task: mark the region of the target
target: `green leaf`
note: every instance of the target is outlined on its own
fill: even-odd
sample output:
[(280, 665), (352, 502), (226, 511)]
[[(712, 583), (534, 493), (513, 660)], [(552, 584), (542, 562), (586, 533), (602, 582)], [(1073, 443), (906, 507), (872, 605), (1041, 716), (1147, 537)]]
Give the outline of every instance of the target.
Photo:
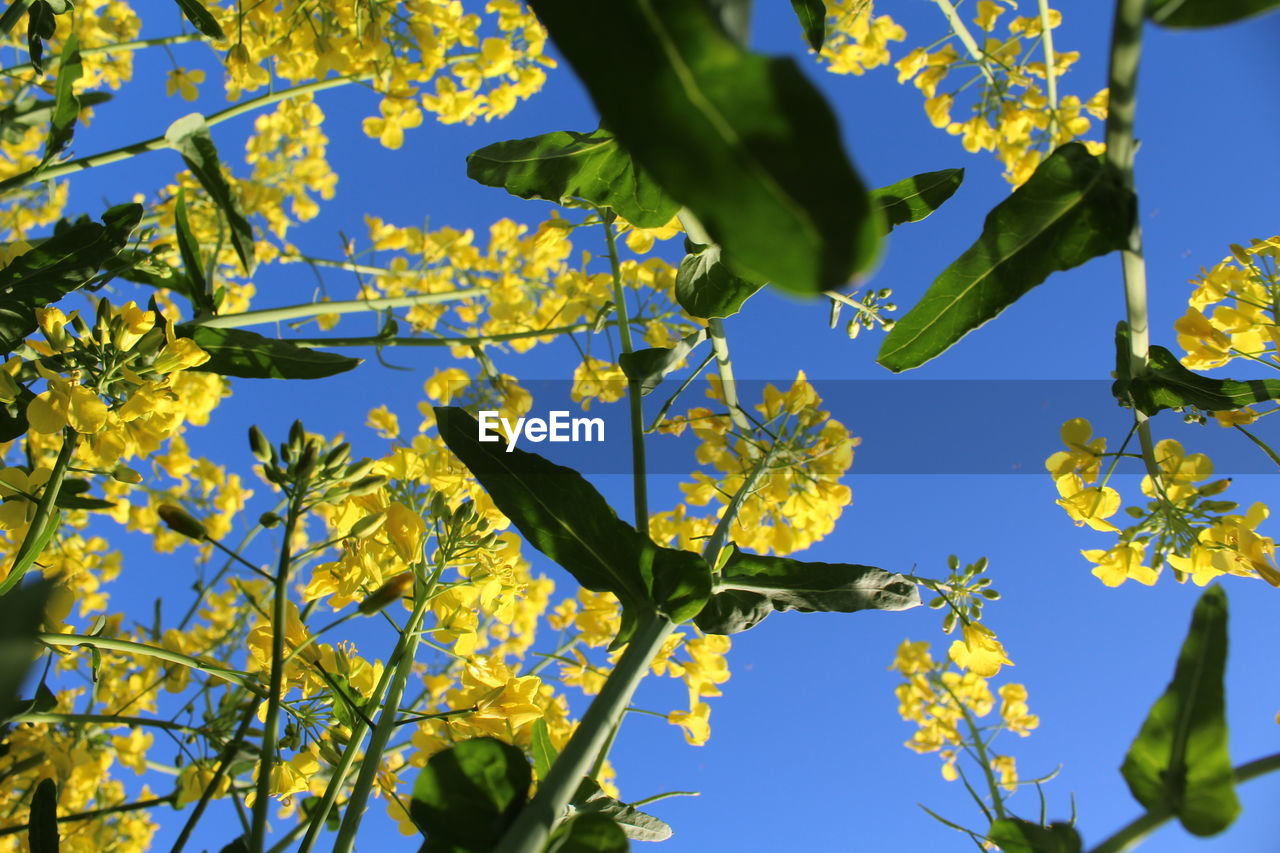
[(888, 231), (896, 226), (925, 219), (953, 195), (962, 183), (964, 175), (964, 169), (947, 169), (938, 171), (919, 174), (888, 186), (872, 190), (870, 196), (873, 204), (883, 212)]
[[(129, 248), (124, 250), (114, 259), (106, 265), (106, 269), (112, 276), (159, 289), (166, 288), (184, 296), (195, 305), (194, 288), (184, 271), (175, 269), (156, 257), (156, 252)], [(201, 289), (200, 294), (208, 298)]]
[(76, 34), (72, 32), (68, 37), (63, 47), (55, 87), (55, 98), (42, 165), (49, 163), (68, 146), (73, 136), (74, 127), (81, 108), (80, 101), (74, 91), (74, 84), (82, 77), (83, 67)]
[(170, 147), (178, 151), (193, 174), (221, 211), (229, 226), (231, 242), (246, 272), (252, 275), (254, 263), (254, 241), (252, 227), (241, 210), (232, 188), (223, 172), (217, 152), (203, 115), (193, 113), (174, 121), (166, 131), (165, 138)]
[(1234, 789), (1234, 774), (1228, 750), (1228, 730), (1225, 713), (1224, 675), (1227, 653), (1227, 598), (1221, 586), (1213, 585), (1199, 599), (1169, 687), (1153, 705), (1120, 770), (1136, 799), (1147, 809), (1175, 813), (1186, 830), (1198, 836), (1213, 835), (1229, 827), (1241, 810)]
[(605, 794), (594, 780), (584, 777), (570, 804), (571, 809), (579, 815), (601, 814), (607, 817), (622, 830), (626, 838), (639, 841), (656, 842), (667, 840), (673, 833), (671, 827), (659, 819)]
[(37, 72), (43, 72), (43, 55), (44, 49), (43, 40), (51, 39), (56, 33), (56, 23), (53, 9), (48, 0), (33, 0), (28, 9), (28, 29), (27, 33), (28, 49), (31, 63)]
[(482, 443), (478, 421), (459, 407), (435, 407), (440, 436), (486, 490), (499, 510), (510, 519), (527, 541), (571, 573), (587, 589), (615, 594), (623, 606), (622, 627), (613, 645), (624, 644), (635, 628), (638, 612), (660, 612), (677, 623), (689, 619), (701, 609), (710, 593), (710, 569), (698, 554), (659, 547), (620, 519), (599, 492), (576, 471), (553, 463), (539, 455), (509, 447), (491, 432)]
[(548, 727), (545, 718), (540, 718), (534, 722), (531, 731), (531, 742), (530, 747), (533, 758), (533, 765), (536, 776), (539, 780), (544, 780), (558, 756), (558, 752), (551, 740)]
[(190, 227), (185, 199), (185, 190), (180, 188), (175, 203), (175, 221), (176, 235), (179, 251), (183, 264), (189, 297), (197, 316), (207, 316), (214, 314), (215, 308), (209, 295), (202, 254), (199, 243)]
[(624, 853), (630, 849), (626, 834), (612, 819), (600, 813), (589, 813), (576, 816), (563, 824), (552, 833), (543, 849), (544, 853)]
[(1117, 384), (1117, 394), (1128, 394), (1120, 397), (1122, 402), (1127, 402), (1149, 416), (1165, 409), (1193, 406), (1207, 412), (1228, 411), (1268, 400), (1280, 400), (1280, 380), (1260, 379), (1243, 381), (1210, 378), (1184, 368), (1175, 355), (1164, 347), (1152, 345), (1148, 357), (1148, 371), (1144, 376)]
[(240, 835), (220, 849), (220, 853), (250, 853), (251, 849), (247, 835)]
[(1067, 823), (1055, 822), (1046, 827), (1016, 817), (996, 820), (992, 823), (988, 833), (988, 839), (998, 845), (1003, 853), (1081, 853), (1082, 842), (1075, 828)]
[(35, 638), (40, 629), (47, 603), (53, 589), (53, 582), (43, 579), (36, 583), (20, 585), (0, 597), (0, 722), (7, 720), (20, 707), (19, 692), (31, 666), (36, 649)]
[(27, 406), (36, 395), (25, 387), (20, 387), (19, 393), (15, 400), (10, 403), (0, 405), (0, 442), (10, 442), (27, 433), (29, 428), (26, 412)]
[(56, 782), (51, 778), (46, 777), (39, 782), (33, 794), (28, 821), (28, 836), (30, 853), (59, 853), (60, 839), (57, 818), (58, 791)]
[(862, 565), (808, 562), (735, 551), (724, 565), (720, 581), (707, 607), (693, 621), (706, 633), (731, 634), (746, 630), (763, 620), (770, 612), (792, 610), (803, 612), (853, 612), (861, 610), (899, 611), (919, 606), (921, 602), (916, 584), (901, 575)]
[(707, 329), (699, 329), (677, 342), (673, 348), (649, 348), (621, 354), (619, 358), (620, 367), (628, 379), (639, 381), (642, 394), (647, 395), (657, 388), (665, 376), (679, 368), (692, 350), (708, 339)]
[(503, 188), (520, 198), (545, 200), (568, 206), (584, 203), (592, 207), (608, 207), (638, 228), (664, 227), (678, 212), (680, 205), (665, 194), (660, 187), (631, 157), (608, 131), (599, 129), (591, 133), (567, 131), (496, 143), (474, 152), (467, 157), (467, 176), (483, 185)]
[(175, 0), (183, 15), (199, 32), (215, 40), (223, 40), (227, 37), (218, 22), (199, 0)]
[(1155, 23), (1172, 28), (1195, 28), (1216, 26), (1256, 16), (1273, 9), (1280, 4), (1280, 0), (1150, 0), (1147, 10), (1148, 17)]
[(806, 41), (814, 51), (821, 51), (825, 38), (825, 30), (826, 8), (824, 0), (791, 0), (791, 4), (795, 13), (801, 24)]
[(608, 128), (656, 181), (698, 220), (738, 275), (756, 281), (768, 281), (793, 292), (812, 295), (842, 286), (876, 259), (882, 229), (864, 188), (843, 149), (836, 120), (825, 100), (792, 60), (754, 55), (737, 44), (721, 27), (707, 3), (684, 0), (619, 0), (589, 4), (576, 0), (531, 0), (531, 6), (587, 89)]
[(914, 308), (897, 322), (883, 342), (877, 361), (895, 373), (917, 367), (945, 351), (967, 333), (987, 322), (1057, 270), (1066, 270), (1126, 245), (1134, 213), (1134, 199), (1110, 168), (1078, 142), (1062, 146), (1040, 165), (1030, 179), (988, 214), (979, 240), (941, 274)]
[(175, 328), (176, 334), (193, 339), (210, 357), (209, 361), (193, 369), (228, 376), (247, 378), (309, 379), (323, 378), (351, 370), (361, 363), (360, 359), (298, 346), (285, 340), (270, 338), (243, 329), (221, 328), (183, 324)]
[(111, 207), (103, 214), (103, 224), (91, 222), (85, 217), (74, 223), (61, 222), (49, 238), (17, 258), (0, 272), (0, 356), (6, 355), (38, 328), (35, 310), (58, 301), (66, 294), (84, 285), (123, 248), (141, 217), (142, 207), (136, 203)]
[(415, 781), (410, 806), (410, 814), (428, 837), (423, 849), (429, 853), (477, 853), (491, 850), (524, 804), (532, 780), (529, 762), (518, 748), (492, 738), (485, 737), (463, 741), (431, 757)]
[(738, 312), (745, 301), (764, 285), (764, 281), (753, 282), (734, 274), (721, 259), (721, 248), (717, 245), (691, 246), (696, 249), (685, 256), (678, 269), (675, 285), (675, 294), (678, 303), (690, 316), (703, 319), (728, 317)]

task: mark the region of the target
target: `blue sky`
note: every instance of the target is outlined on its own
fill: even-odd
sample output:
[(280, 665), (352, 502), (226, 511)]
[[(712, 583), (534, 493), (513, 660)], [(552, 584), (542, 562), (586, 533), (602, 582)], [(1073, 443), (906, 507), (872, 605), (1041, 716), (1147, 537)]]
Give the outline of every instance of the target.
[[(896, 378), (873, 363), (879, 335), (849, 339), (826, 328), (826, 306), (761, 292), (727, 325), (739, 378), (788, 383), (801, 368), (832, 398), (839, 417), (864, 441), (847, 480), (855, 494), (834, 535), (802, 556), (941, 576), (947, 554), (990, 557), (994, 584), (1005, 596), (985, 612), (1016, 664), (997, 679), (1024, 682), (1042, 726), (1027, 739), (1002, 736), (1026, 778), (1063, 768), (1045, 788), (1050, 818), (1066, 819), (1074, 799), (1087, 847), (1140, 813), (1116, 769), (1148, 709), (1168, 681), (1198, 590), (1164, 577), (1158, 587), (1103, 588), (1078, 550), (1109, 545), (1107, 536), (1076, 528), (1056, 505), (1054, 486), (1038, 465), (1058, 447), (1057, 423), (1078, 413), (1122, 424), (1107, 396), (1114, 325), (1124, 315), (1118, 258), (1113, 255), (1052, 279), (924, 369)], [(613, 754), (624, 798), (637, 799), (668, 790), (698, 790), (702, 795), (652, 806), (677, 832), (664, 851), (966, 849), (970, 843), (922, 813), (918, 802), (960, 823), (981, 828), (981, 816), (958, 785), (941, 780), (937, 756), (918, 756), (902, 747), (912, 728), (896, 716), (889, 661), (905, 636), (946, 648), (937, 611), (892, 614), (780, 615), (735, 640), (725, 697), (712, 700), (712, 741), (701, 749), (687, 746), (678, 729), (643, 714), (629, 718)], [(1226, 254), (1228, 244), (1276, 234), (1280, 178), (1273, 162), (1280, 117), (1269, 95), (1280, 70), (1280, 15), (1242, 25), (1187, 34), (1149, 30), (1139, 94), (1139, 191), (1151, 286), (1153, 341), (1173, 348), (1172, 321), (1185, 309), (1189, 277)], [(502, 122), (465, 127), (425, 126), (409, 133), (403, 150), (388, 152), (359, 131), (359, 119), (377, 111), (372, 95), (355, 87), (320, 94), (340, 190), (321, 218), (290, 236), (305, 250), (335, 256), (339, 231), (363, 235), (366, 211), (392, 221), (483, 229), (503, 215), (534, 224), (549, 214), (549, 204), (520, 201), (466, 179), (464, 155), (490, 142), (555, 130), (594, 128), (596, 119), (579, 85), (566, 66), (551, 74), (546, 90)], [(855, 78), (826, 75), (806, 53), (788, 3), (758, 2), (753, 47), (797, 56), (838, 112), (850, 151), (869, 186), (880, 186), (917, 172), (964, 166), (968, 177), (957, 195), (931, 220), (896, 230), (872, 286), (891, 287), (904, 311), (977, 235), (983, 215), (1009, 191), (990, 155), (970, 155), (926, 121), (917, 91), (897, 85), (892, 70)], [(386, 370), (375, 363), (320, 385), (239, 381), (210, 428), (191, 433), (192, 449), (220, 460), (244, 454), (244, 426), (255, 421), (277, 436), (299, 415), (311, 429), (360, 433), (366, 411), (383, 402), (411, 417), (424, 380), (441, 361), (429, 351), (404, 350), (388, 356), (414, 373)], [(1228, 702), (1235, 763), (1274, 752), (1280, 742), (1280, 682), (1275, 677), (1275, 589), (1240, 580), (1227, 584), (1232, 614)], [(78, 155), (159, 133), (189, 106), (162, 96), (167, 59), (155, 53), (138, 55), (139, 81), (76, 139)], [(1280, 779), (1272, 777), (1242, 787), (1243, 817), (1227, 834), (1203, 842), (1167, 827), (1144, 848), (1168, 852), (1273, 850)], [(1068, 7), (1057, 45), (1084, 53), (1063, 88), (1086, 97), (1103, 86), (1111, 3), (1083, 0)], [(157, 186), (180, 168), (176, 154), (161, 152), (80, 176), (73, 182), (72, 209), (96, 211), (99, 198), (124, 201), (134, 188)], [(500, 360), (500, 366), (525, 378), (563, 378), (577, 357), (568, 344)], [(1274, 499), (1278, 479), (1246, 453), (1232, 459), (1232, 497), (1242, 503)], [(908, 27), (907, 48), (940, 36), (943, 24), (932, 3), (880, 4)], [(258, 307), (307, 301), (315, 280), (303, 271), (259, 281)], [(682, 687), (666, 680), (644, 685), (635, 703), (663, 711), (680, 706)], [(114, 591), (116, 605), (150, 607), (151, 588), (130, 574)], [(1166, 414), (1155, 432), (1222, 446), (1223, 435), (1188, 429)], [(249, 126), (247, 117), (213, 131), (230, 163)], [(604, 474), (593, 478), (625, 515), (630, 503), (627, 478)], [(913, 396), (905, 384), (922, 380), (977, 380), (973, 402), (930, 382)], [(409, 850), (412, 841), (394, 840), (377, 805), (365, 841)], [(654, 482), (654, 508), (675, 505), (678, 477), (660, 475)], [(969, 469), (944, 464), (971, 457), (1011, 447), (1024, 467), (1013, 470), (998, 453)], [(203, 46), (175, 47), (178, 63), (214, 69)], [(1022, 791), (1010, 805), (1029, 818), (1039, 811), (1034, 791)], [(178, 23), (157, 13), (144, 35), (165, 35)], [(197, 107), (212, 112), (222, 101), (214, 83)], [(888, 382), (893, 406), (862, 392)], [(215, 850), (229, 839), (216, 824), (203, 842)], [(898, 464), (916, 450), (939, 467)], [(1000, 380), (1024, 380), (1003, 404)], [(1136, 477), (1121, 479), (1121, 493), (1136, 493)]]

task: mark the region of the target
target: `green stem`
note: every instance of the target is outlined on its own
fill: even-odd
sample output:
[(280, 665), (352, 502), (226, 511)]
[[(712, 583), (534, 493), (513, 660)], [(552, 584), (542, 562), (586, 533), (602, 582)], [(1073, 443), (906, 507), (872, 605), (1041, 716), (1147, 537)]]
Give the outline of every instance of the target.
[(478, 296), (485, 292), (481, 287), (437, 293), (425, 293), (408, 296), (329, 302), (316, 302), (216, 316), (193, 321), (193, 325), (215, 328), (234, 328), (285, 321), (327, 314), (343, 314), (368, 311), (379, 311), (387, 309), (445, 302)]
[[(171, 36), (137, 40), (93, 47), (82, 48), (78, 51), (83, 56), (105, 53), (128, 52), (136, 51), (151, 47), (195, 42), (205, 40), (205, 36), (198, 34), (181, 34)], [(35, 70), (31, 62), (27, 62), (0, 69), (0, 76), (10, 76), (23, 71)]]
[(413, 665), (419, 642), (423, 619), (429, 600), (423, 586), (424, 593), (417, 596), (415, 607), (398, 643), (395, 675), (388, 688), (380, 715), (370, 739), (369, 747), (362, 759), (360, 771), (348, 800), (332, 853), (349, 853), (354, 849), (355, 837), (365, 811), (368, 798), (374, 784), (384, 751), (396, 726), (399, 704)]
[[(1123, 186), (1131, 192), (1135, 191), (1134, 161), (1137, 147), (1133, 132), (1136, 109), (1136, 89), (1146, 0), (1117, 0), (1113, 25), (1109, 72), (1109, 104), (1105, 135), (1107, 164), (1120, 179)], [(1130, 335), (1130, 376), (1142, 378), (1148, 370), (1149, 320), (1145, 264), (1143, 254), (1141, 229), (1136, 207), (1126, 248), (1121, 252), (1127, 319)], [(1158, 488), (1161, 479), (1147, 416), (1135, 409), (1136, 424), (1146, 470)]]
[[(125, 161), (139, 154), (171, 147), (164, 135), (97, 154), (71, 160), (55, 166), (28, 171), (0, 182), (0, 196), (20, 188), (34, 181), (45, 182), (98, 166)], [(205, 124), (210, 127), (254, 110), (301, 95), (333, 88), (366, 79), (367, 75), (329, 78), (262, 95), (205, 117)]]
[(983, 50), (979, 46), (959, 15), (954, 5), (948, 0), (934, 0), (948, 22), (952, 30), (959, 39), (971, 57), (980, 67), (984, 75), (993, 86), (997, 83), (988, 63), (988, 58)]
[(189, 816), (169, 853), (180, 853), (197, 825), (214, 793), (229, 770), (231, 763), (235, 759), (253, 721), (256, 717), (260, 701), (253, 701), (245, 711), (239, 726), (231, 739), (223, 748), (213, 776), (206, 785), (196, 806)]
[[(649, 533), (649, 520), (642, 401), (642, 391), (638, 379), (628, 378), (628, 393), (632, 456), (632, 471), (635, 524), (636, 529), (647, 537)], [(621, 278), (620, 263), (616, 245), (616, 233), (612, 221), (601, 214), (604, 224), (608, 253), (613, 281), (616, 318), (623, 354), (630, 354), (635, 350), (629, 320), (625, 289)]]
[(33, 519), (11, 565), (9, 574), (0, 584), (0, 597), (17, 585), (38, 556), (37, 548), (42, 549), (47, 542), (46, 527), (51, 524), (59, 492), (80, 436), (73, 430), (68, 428), (64, 430), (63, 443), (36, 509)]
[[(355, 761), (357, 753), (369, 728), (365, 717), (361, 717), (353, 722), (349, 739), (338, 764), (334, 768), (320, 804), (311, 815), (305, 837), (296, 853), (308, 853), (317, 839)], [(385, 707), (384, 695), (396, 668), (391, 666), (385, 666), (371, 697), (380, 707)]]
[(1048, 0), (1039, 0), (1039, 14), (1042, 31), (1042, 44), (1045, 62), (1046, 85), (1049, 111), (1049, 123), (1048, 130), (1051, 142), (1056, 136), (1056, 126), (1058, 122), (1058, 100), (1056, 70), (1056, 57), (1050, 25), (1050, 9)]
[(648, 666), (676, 625), (660, 614), (650, 614), (641, 618), (640, 623), (613, 671), (609, 675), (600, 693), (592, 702), (582, 720), (534, 797), (525, 807), (503, 837), (494, 853), (540, 853), (553, 826), (563, 813), (571, 798), (628, 706), (637, 687), (648, 671)]
[(731, 420), (735, 427), (749, 433), (753, 428), (741, 407), (736, 391), (736, 383), (722, 320), (718, 318), (710, 318), (708, 322), (708, 330), (720, 377), (722, 391), (729, 410)]
[(437, 347), (469, 346), (586, 331), (593, 327), (594, 323), (583, 322), (563, 326), (478, 336), (443, 338), (389, 338), (377, 336), (359, 337), (341, 337), (289, 338), (289, 343), (306, 347), (390, 346)]
[(297, 482), (287, 512), (274, 588), (272, 623), (273, 630), (270, 681), (258, 773), (249, 847), (250, 853), (263, 853), (265, 846), (266, 824), (270, 800), (271, 781), (277, 755), (278, 721), (286, 665), (284, 648), (287, 622), (288, 586), (291, 563), (291, 545), (301, 513), (302, 496), (306, 493), (305, 483)]
[[(57, 823), (66, 823), (90, 820), (109, 815), (144, 809), (176, 802), (177, 792), (175, 791), (165, 796), (136, 801), (57, 817)], [(29, 828), (26, 823), (0, 828), (0, 837), (27, 832)]]
[(129, 641), (85, 635), (53, 633), (41, 633), (36, 635), (37, 642), (50, 646), (73, 647), (83, 645), (125, 653), (140, 654), (201, 671), (211, 676), (243, 687), (259, 697), (264, 693), (249, 674), (202, 661), (197, 658), (159, 647)]
[[(1155, 830), (1175, 816), (1171, 812), (1153, 810), (1144, 814), (1125, 826), (1090, 850), (1089, 853), (1121, 853), (1132, 849), (1140, 844)], [(1237, 766), (1234, 770), (1235, 784), (1241, 784), (1269, 773), (1280, 770), (1280, 752)]]
[(24, 713), (11, 718), (7, 722), (54, 725), (76, 723), (93, 723), (107, 728), (115, 726), (140, 726), (192, 733), (207, 736), (208, 732), (203, 728), (191, 726), (161, 719), (130, 716), (78, 713)]

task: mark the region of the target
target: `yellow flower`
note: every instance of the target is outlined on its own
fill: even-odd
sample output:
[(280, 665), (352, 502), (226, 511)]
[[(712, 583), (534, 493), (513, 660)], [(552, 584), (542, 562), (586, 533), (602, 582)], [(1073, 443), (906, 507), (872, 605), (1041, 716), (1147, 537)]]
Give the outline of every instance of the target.
[(949, 650), (949, 656), (957, 666), (983, 678), (990, 678), (996, 675), (1003, 665), (1013, 665), (1002, 645), (991, 630), (976, 622), (966, 622), (962, 627), (963, 640), (954, 641)]
[(1078, 473), (1084, 482), (1091, 483), (1097, 479), (1101, 455), (1106, 451), (1106, 437), (1092, 438), (1090, 422), (1084, 418), (1074, 418), (1064, 423), (1060, 433), (1063, 442), (1069, 450), (1053, 453), (1046, 462), (1046, 467), (1055, 480), (1072, 473)]
[(175, 93), (180, 93), (181, 97), (188, 102), (195, 101), (198, 97), (197, 85), (204, 82), (206, 76), (204, 71), (199, 69), (176, 68), (168, 72), (166, 84), (166, 94), (172, 97)]
[(1055, 483), (1061, 497), (1056, 503), (1064, 508), (1078, 526), (1086, 524), (1093, 529), (1104, 532), (1118, 532), (1118, 528), (1104, 520), (1119, 511), (1121, 502), (1119, 493), (1109, 487), (1084, 487), (1080, 477), (1074, 474), (1068, 474), (1057, 479)]
[(1144, 565), (1145, 545), (1139, 542), (1123, 542), (1108, 550), (1082, 550), (1080, 554), (1097, 565), (1091, 572), (1107, 586), (1116, 587), (1131, 579), (1148, 586), (1154, 585), (1159, 574), (1153, 569)]
[(687, 743), (697, 746), (705, 745), (710, 736), (709, 717), (711, 707), (703, 702), (695, 702), (689, 712), (673, 711), (668, 716), (669, 723), (683, 727)]

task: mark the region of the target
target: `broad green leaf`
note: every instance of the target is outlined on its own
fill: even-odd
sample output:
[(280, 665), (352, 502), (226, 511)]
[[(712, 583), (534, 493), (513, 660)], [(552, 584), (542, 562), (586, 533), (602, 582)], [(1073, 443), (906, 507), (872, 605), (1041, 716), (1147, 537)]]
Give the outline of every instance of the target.
[(598, 491), (576, 471), (555, 464), (538, 455), (507, 446), (494, 432), (481, 441), (479, 421), (457, 407), (436, 407), (435, 413), (441, 438), (484, 487), (499, 510), (508, 517), (528, 542), (570, 572), (584, 587), (598, 592), (611, 591), (622, 603), (622, 627), (613, 645), (624, 644), (636, 627), (638, 614), (660, 612), (677, 623), (687, 620), (701, 609), (710, 593), (710, 569), (697, 553), (661, 548), (620, 519)]
[(60, 839), (57, 818), (58, 790), (56, 782), (51, 778), (46, 777), (39, 782), (33, 794), (28, 817), (28, 840), (30, 853), (59, 853)]
[(1165, 693), (1156, 701), (1124, 760), (1121, 771), (1135, 798), (1147, 809), (1176, 814), (1186, 830), (1198, 836), (1213, 835), (1229, 827), (1241, 810), (1234, 788), (1234, 774), (1228, 750), (1228, 729), (1225, 713), (1224, 675), (1227, 655), (1227, 598), (1221, 586), (1213, 585), (1199, 599), (1170, 684)]
[(25, 434), (29, 429), (26, 413), (27, 406), (36, 395), (26, 387), (20, 387), (19, 395), (10, 403), (0, 403), (0, 442), (9, 442)]
[(678, 269), (675, 285), (676, 300), (689, 315), (698, 318), (725, 318), (738, 312), (745, 301), (764, 285), (764, 281), (753, 282), (735, 275), (722, 260), (720, 247), (716, 245), (698, 246), (690, 243), (690, 249), (696, 249), (685, 256)]
[(33, 0), (28, 9), (28, 25), (27, 34), (28, 50), (31, 64), (39, 72), (43, 72), (44, 41), (54, 37), (56, 30), (56, 23), (54, 11), (48, 0)]
[(580, 815), (601, 814), (607, 817), (621, 829), (627, 838), (640, 841), (655, 842), (667, 840), (673, 833), (671, 827), (659, 819), (605, 794), (596, 782), (588, 778), (583, 780), (570, 804), (571, 810)]
[(81, 108), (80, 101), (74, 91), (74, 84), (82, 77), (83, 67), (76, 34), (72, 31), (63, 46), (55, 87), (55, 98), (42, 165), (49, 163), (68, 146), (73, 136), (74, 126)]
[(190, 226), (185, 199), (185, 190), (180, 188), (175, 203), (175, 222), (176, 238), (184, 269), (189, 298), (198, 317), (214, 314), (214, 306), (208, 292), (208, 284), (205, 274), (204, 262), (199, 243)]
[(927, 217), (952, 196), (963, 182), (964, 169), (949, 169), (919, 174), (888, 186), (872, 190), (870, 196), (873, 204), (884, 213), (887, 231), (899, 225), (922, 220)]
[(545, 718), (539, 718), (532, 726), (530, 747), (533, 760), (534, 771), (538, 780), (544, 780), (558, 756), (558, 752), (551, 740), (548, 727)]
[(241, 210), (232, 188), (223, 172), (217, 151), (202, 114), (193, 113), (174, 121), (166, 131), (165, 138), (170, 147), (178, 151), (197, 180), (221, 211), (229, 226), (231, 242), (246, 272), (252, 275), (254, 264), (254, 241), (252, 227)]
[(1229, 411), (1260, 402), (1280, 399), (1280, 380), (1262, 379), (1242, 381), (1227, 379), (1213, 379), (1191, 371), (1181, 365), (1176, 356), (1164, 347), (1152, 345), (1148, 355), (1148, 371), (1144, 376), (1116, 384), (1116, 391), (1122, 401), (1130, 404), (1149, 416), (1165, 409), (1193, 406), (1207, 412)]
[(1103, 160), (1090, 154), (1082, 143), (1064, 144), (1039, 166), (1030, 179), (987, 215), (980, 238), (936, 279), (919, 303), (901, 318), (885, 338), (878, 357), (879, 363), (895, 372), (917, 367), (945, 351), (965, 335), (993, 318), (1055, 271), (1069, 269), (1126, 245), (1134, 213), (1134, 198)]
[(1280, 5), (1280, 0), (1150, 0), (1147, 10), (1148, 17), (1155, 23), (1172, 28), (1195, 28), (1216, 26), (1252, 17), (1268, 11)]
[(758, 555), (735, 551), (724, 565), (719, 583), (711, 600), (694, 621), (706, 633), (731, 634), (746, 630), (763, 620), (770, 612), (792, 610), (803, 612), (853, 612), (861, 610), (898, 611), (920, 606), (918, 586), (901, 575), (862, 565), (821, 563)]
[(791, 4), (795, 13), (801, 24), (806, 40), (812, 50), (821, 51), (825, 38), (826, 6), (824, 0), (791, 0)]
[(628, 378), (639, 382), (642, 394), (647, 395), (657, 388), (665, 376), (677, 369), (697, 346), (708, 339), (707, 329), (700, 329), (678, 341), (674, 347), (666, 348), (648, 348), (628, 353), (623, 353), (619, 358), (620, 367)]
[(298, 346), (285, 340), (270, 338), (243, 329), (221, 328), (184, 324), (174, 330), (180, 336), (192, 338), (210, 357), (209, 361), (193, 369), (228, 376), (247, 378), (309, 379), (323, 378), (351, 370), (361, 363), (360, 359)]
[(478, 853), (492, 850), (525, 802), (532, 779), (530, 765), (520, 749), (493, 738), (484, 737), (463, 741), (431, 757), (415, 781), (409, 812), (428, 837), (423, 849), (427, 853)]
[(142, 209), (137, 203), (111, 207), (104, 213), (102, 224), (91, 222), (85, 216), (74, 223), (61, 222), (50, 237), (16, 259), (0, 272), (0, 356), (6, 355), (38, 328), (35, 310), (58, 301), (68, 293), (86, 284), (123, 248), (141, 217)]
[(756, 281), (768, 281), (793, 292), (812, 295), (841, 286), (876, 260), (881, 224), (842, 146), (836, 119), (822, 96), (791, 59), (772, 59), (747, 52), (722, 28), (706, 3), (683, 0), (619, 0), (590, 4), (577, 0), (531, 0), (531, 6), (588, 90), (607, 127), (645, 170), (698, 220), (738, 275)]
[(47, 579), (34, 583), (17, 586), (0, 597), (0, 724), (18, 710), (22, 685), (35, 658), (36, 647), (35, 638), (40, 629), (46, 606), (54, 584)]
[(544, 853), (624, 853), (630, 849), (627, 837), (622, 828), (607, 816), (597, 813), (589, 813), (576, 816), (564, 823), (552, 833), (543, 849)]
[(998, 845), (1002, 853), (1081, 853), (1082, 842), (1077, 831), (1070, 824), (1058, 822), (1052, 823), (1047, 827), (1015, 817), (996, 820), (992, 823), (988, 833), (988, 839)]
[(594, 207), (608, 207), (634, 225), (643, 228), (655, 228), (667, 225), (680, 208), (643, 169), (638, 166), (610, 133), (602, 128), (590, 133), (564, 131), (492, 144), (470, 154), (467, 159), (467, 176), (484, 185), (503, 188), (520, 198), (545, 200), (564, 205), (584, 204)]
[(226, 38), (225, 34), (218, 22), (199, 0), (175, 0), (185, 18), (201, 33), (215, 40), (222, 40)]

